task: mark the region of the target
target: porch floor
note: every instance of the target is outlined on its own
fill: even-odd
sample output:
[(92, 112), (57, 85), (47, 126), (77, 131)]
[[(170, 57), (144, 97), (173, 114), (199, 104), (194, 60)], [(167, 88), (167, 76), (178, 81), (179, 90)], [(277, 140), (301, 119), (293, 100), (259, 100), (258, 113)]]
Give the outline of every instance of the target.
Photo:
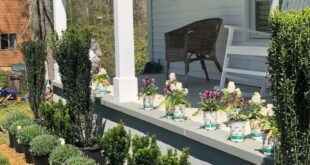
[[(193, 107), (197, 107), (200, 100), (200, 98), (199, 93), (203, 92), (205, 90), (213, 90), (215, 86), (219, 86), (220, 82), (219, 80), (210, 80), (208, 83), (205, 77), (201, 78), (193, 77), (189, 77), (188, 82), (189, 98), (191, 102)], [(156, 82), (156, 83), (159, 87), (159, 94), (164, 94), (163, 90), (165, 83), (166, 79), (165, 74), (149, 74), (145, 75), (137, 75), (138, 80), (139, 84), (139, 88), (141, 87), (142, 83), (142, 79), (148, 76), (152, 78), (155, 78)], [(243, 93), (244, 97), (249, 98), (250, 98), (253, 93), (256, 92), (260, 92), (260, 88), (251, 86), (242, 85), (236, 84), (236, 87), (240, 88)], [(181, 81), (181, 82), (185, 83), (184, 79), (184, 75), (177, 75), (177, 80)]]

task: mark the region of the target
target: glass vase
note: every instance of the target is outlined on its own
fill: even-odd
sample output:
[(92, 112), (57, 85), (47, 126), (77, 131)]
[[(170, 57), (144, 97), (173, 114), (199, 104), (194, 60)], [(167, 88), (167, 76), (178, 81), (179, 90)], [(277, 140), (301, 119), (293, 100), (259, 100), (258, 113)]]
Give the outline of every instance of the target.
[(205, 111), (203, 112), (204, 118), (204, 128), (207, 130), (213, 130), (217, 129), (217, 111)]
[(230, 123), (230, 139), (232, 142), (236, 142), (239, 143), (244, 141), (245, 137), (245, 121), (234, 121)]
[(143, 100), (143, 106), (144, 110), (150, 110), (154, 109), (154, 103), (153, 105), (154, 99), (155, 98), (151, 95), (148, 95), (144, 97)]
[(185, 121), (185, 107), (187, 107), (183, 104), (179, 104), (174, 106), (173, 117), (174, 121), (180, 122)]
[(264, 139), (263, 146), (263, 151), (264, 155), (273, 155), (274, 153), (274, 139), (272, 137)]

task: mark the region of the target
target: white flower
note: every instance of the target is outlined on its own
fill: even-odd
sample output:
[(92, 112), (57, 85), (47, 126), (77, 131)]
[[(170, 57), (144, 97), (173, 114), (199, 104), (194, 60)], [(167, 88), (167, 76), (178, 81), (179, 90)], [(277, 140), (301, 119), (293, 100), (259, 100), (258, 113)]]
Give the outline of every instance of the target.
[(274, 108), (273, 104), (267, 104), (267, 109), (266, 107), (268, 115), (269, 116), (273, 116), (274, 114), (273, 108)]
[(240, 88), (236, 88), (238, 89), (235, 89), (235, 93), (236, 92), (238, 96), (241, 96), (241, 92)]
[(102, 68), (100, 68), (100, 70), (98, 74), (101, 75), (106, 75), (107, 73), (106, 69)]
[(184, 90), (183, 89), (182, 84), (181, 82), (177, 82), (176, 85), (176, 89), (180, 91)]
[(188, 89), (186, 88), (184, 88), (184, 93), (187, 94), (188, 94)]
[(231, 93), (235, 91), (235, 83), (231, 81), (228, 83), (227, 92)]
[(261, 111), (260, 112), (263, 116), (267, 116), (268, 114), (268, 109), (265, 107), (261, 107)]
[(257, 92), (255, 92), (251, 99), (251, 102), (256, 103), (260, 103), (261, 101), (261, 95)]
[(176, 76), (175, 73), (170, 73), (169, 77), (170, 81), (175, 81), (176, 80)]
[(176, 83), (175, 85), (174, 83), (170, 85), (170, 87), (172, 91), (177, 90), (177, 88)]

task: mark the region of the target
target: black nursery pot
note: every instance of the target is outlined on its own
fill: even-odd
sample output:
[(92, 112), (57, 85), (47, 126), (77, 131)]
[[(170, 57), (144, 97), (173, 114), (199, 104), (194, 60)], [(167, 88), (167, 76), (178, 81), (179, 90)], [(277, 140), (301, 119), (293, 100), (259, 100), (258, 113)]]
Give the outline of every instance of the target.
[(97, 164), (102, 165), (106, 165), (106, 160), (104, 156), (103, 156), (101, 152), (101, 148), (99, 147), (88, 147), (84, 148), (80, 148), (85, 154), (88, 157), (96, 161)]
[(46, 156), (32, 156), (33, 158), (34, 165), (50, 165), (49, 162), (48, 158), (50, 157)]
[(30, 163), (28, 164), (33, 163), (33, 158), (30, 152), (30, 145), (28, 144), (24, 144), (24, 153), (26, 161), (26, 163)]
[(18, 144), (18, 140), (15, 136), (14, 142), (15, 150), (17, 153), (23, 153), (24, 151), (24, 145), (19, 143)]
[(9, 138), (9, 146), (10, 148), (14, 148), (14, 142), (16, 138), (15, 136), (9, 133), (8, 132)]

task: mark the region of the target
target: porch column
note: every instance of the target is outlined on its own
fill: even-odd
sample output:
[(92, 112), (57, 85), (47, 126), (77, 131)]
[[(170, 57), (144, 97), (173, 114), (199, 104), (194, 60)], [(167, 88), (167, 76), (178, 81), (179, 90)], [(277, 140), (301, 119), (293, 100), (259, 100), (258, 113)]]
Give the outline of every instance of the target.
[[(67, 28), (67, 24), (66, 7), (66, 0), (53, 0), (53, 11), (54, 27), (54, 31), (60, 36), (62, 35), (62, 31), (66, 30)], [(59, 81), (61, 80), (60, 78), (59, 67), (57, 63), (55, 63), (54, 66), (54, 76), (55, 80)]]
[(116, 76), (113, 80), (114, 88), (114, 100), (120, 102), (137, 101), (138, 85), (137, 79), (135, 76), (134, 48), (134, 41), (133, 18), (133, 0), (114, 0), (114, 20), (115, 42), (115, 64)]

